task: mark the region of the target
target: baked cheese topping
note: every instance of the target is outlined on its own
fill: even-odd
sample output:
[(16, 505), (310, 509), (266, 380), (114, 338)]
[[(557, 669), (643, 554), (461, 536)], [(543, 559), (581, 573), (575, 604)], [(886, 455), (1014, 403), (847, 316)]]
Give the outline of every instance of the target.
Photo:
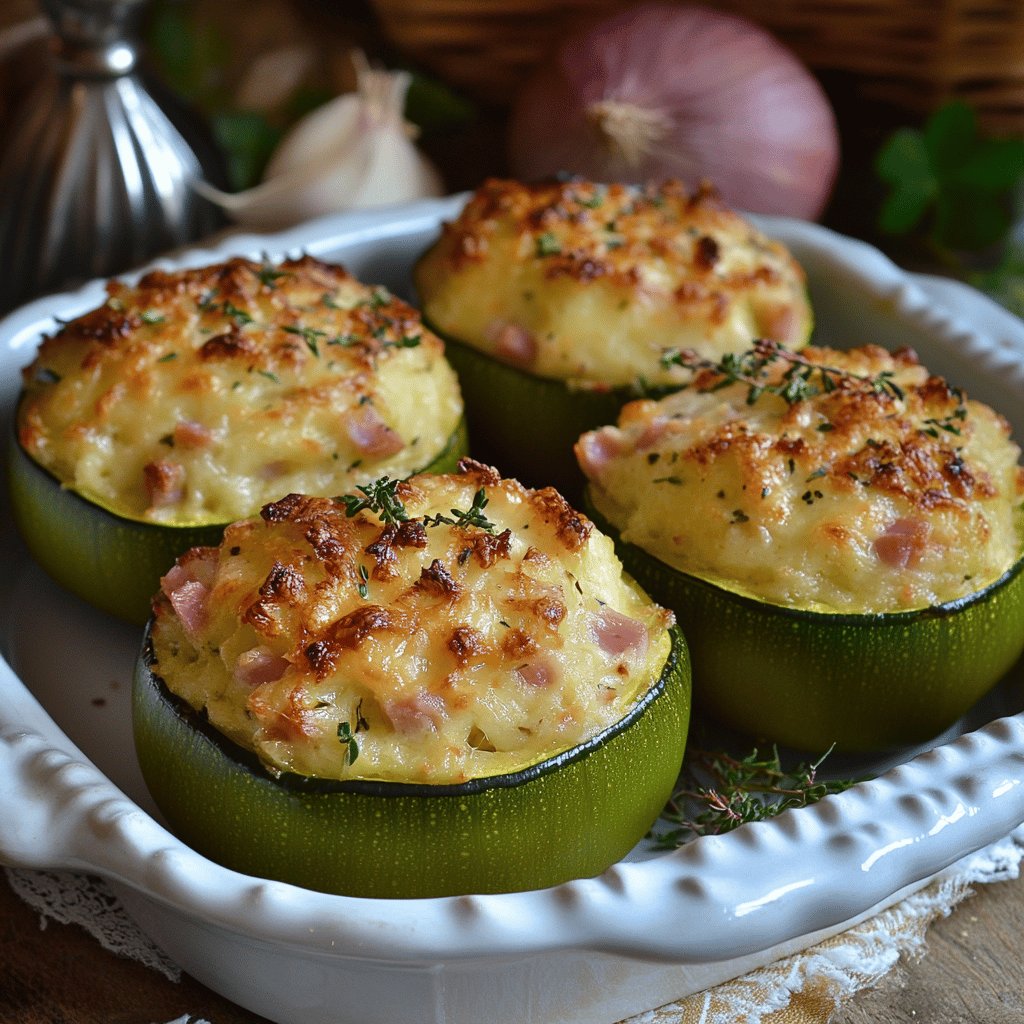
[(768, 239), (704, 187), (692, 195), (677, 181), (642, 187), (575, 180), (534, 184), (491, 179), (473, 195), (456, 221), (444, 224), (441, 238), (416, 265), (415, 279), (425, 319), (444, 334), (538, 376), (563, 380), (580, 387), (667, 385), (686, 379), (678, 367), (664, 367), (658, 359), (665, 346), (690, 347), (710, 357), (746, 349), (756, 337), (770, 338), (796, 348), (807, 342), (812, 324), (803, 271), (780, 243)]
[(551, 489), (531, 491), (479, 464), (464, 459), (460, 474), (416, 476), (403, 483), (378, 481), (354, 495), (333, 499), (291, 495), (265, 507), (259, 515), (228, 527), (221, 547), (192, 549), (163, 579), (152, 632), (157, 671), (168, 686), (235, 742), (254, 751), (272, 771), (290, 771), (312, 776), (446, 784), (515, 771), (583, 742), (621, 719), (658, 678), (669, 653), (671, 614), (657, 607), (623, 575), (611, 542)]
[(691, 387), (658, 401), (638, 401), (624, 407), (618, 424), (583, 435), (576, 454), (590, 482), (595, 507), (630, 541), (677, 569), (774, 603), (810, 610), (881, 613), (941, 604), (981, 590), (1004, 574), (1022, 555), (1024, 472), (1006, 420), (927, 371), (908, 350), (892, 355), (873, 345), (849, 351), (808, 348), (797, 354), (763, 342), (743, 356), (710, 367), (692, 353), (669, 354), (698, 372)]
[(385, 291), (362, 284), (341, 268), (307, 257), (272, 266), (241, 259), (193, 270), (148, 273), (135, 286), (113, 281), (104, 305), (66, 324), (43, 341), (35, 361), (24, 371), (24, 395), (19, 411), (19, 439), (24, 449), (65, 485), (121, 516), (173, 525), (222, 523), (253, 514), (261, 505), (291, 491), (329, 495), (380, 475), (404, 477), (427, 466), (446, 446), (463, 413), (457, 381), (443, 354), (443, 342), (423, 327), (414, 309)]

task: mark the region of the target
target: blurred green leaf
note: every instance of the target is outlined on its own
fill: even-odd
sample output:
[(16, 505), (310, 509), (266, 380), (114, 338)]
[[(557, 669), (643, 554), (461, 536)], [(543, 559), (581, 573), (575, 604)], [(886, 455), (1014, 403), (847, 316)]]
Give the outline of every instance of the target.
[(934, 181), (934, 173), (922, 132), (911, 128), (906, 128), (895, 131), (878, 154), (875, 164), (877, 172), (884, 181), (895, 184), (921, 183)]
[(283, 133), (263, 116), (253, 112), (225, 112), (213, 116), (212, 127), (216, 140), (227, 158), (229, 181), (233, 190), (242, 190), (258, 183), (269, 158), (280, 140)]
[(1011, 216), (1007, 205), (998, 194), (990, 192), (946, 189), (938, 198), (935, 210), (934, 236), (944, 248), (958, 250), (980, 250), (999, 243), (1011, 226)]
[(979, 136), (974, 109), (961, 101), (954, 101), (937, 110), (920, 129), (903, 127), (892, 134), (875, 158), (876, 174), (890, 187), (878, 212), (878, 227), (889, 235), (905, 235), (918, 230), (926, 235), (933, 246), (949, 258), (955, 250), (982, 250), (1003, 242), (1012, 222), (1013, 193), (1024, 179), (1024, 139), (989, 140)]
[(976, 116), (972, 108), (962, 101), (952, 101), (937, 110), (927, 121), (924, 128), (924, 141), (932, 167), (939, 174), (960, 164), (975, 142), (977, 134)]
[(162, 80), (181, 97), (210, 113), (226, 101), (223, 91), (224, 69), (230, 66), (232, 55), (230, 40), (222, 33), (191, 15), (190, 4), (172, 3), (163, 0), (153, 6), (147, 25), (147, 51)]
[(1024, 140), (1014, 139), (990, 140), (979, 143), (973, 151), (956, 170), (956, 179), (965, 185), (986, 189), (1011, 189), (1024, 177)]
[(413, 73), (407, 94), (404, 113), (406, 118), (425, 132), (446, 130), (463, 126), (469, 123), (476, 117), (477, 111), (475, 105), (453, 91), (441, 82), (418, 73)]
[(912, 186), (899, 186), (892, 189), (883, 202), (879, 216), (879, 226), (885, 233), (898, 235), (906, 233), (921, 221), (933, 199), (934, 191)]

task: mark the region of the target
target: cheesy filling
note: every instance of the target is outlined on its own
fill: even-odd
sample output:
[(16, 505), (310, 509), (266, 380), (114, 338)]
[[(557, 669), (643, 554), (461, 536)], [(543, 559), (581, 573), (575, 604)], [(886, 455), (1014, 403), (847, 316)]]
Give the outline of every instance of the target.
[(255, 752), (270, 769), (327, 778), (448, 784), (515, 771), (579, 744), (620, 720), (659, 677), (669, 653), (671, 614), (657, 607), (623, 575), (611, 542), (551, 489), (532, 491), (466, 459), (460, 475), (420, 476), (370, 492), (382, 500), (360, 508), (366, 490), (338, 500), (292, 495), (265, 507), (260, 515), (228, 527), (221, 547), (192, 549), (164, 578), (153, 627), (155, 670), (173, 690), (235, 742)]
[(21, 446), (65, 485), (121, 516), (170, 525), (220, 523), (250, 515), (265, 503), (291, 491), (330, 495), (378, 475), (406, 476), (427, 466), (446, 446), (462, 415), (461, 395), (438, 338), (424, 329), (415, 310), (385, 291), (362, 284), (340, 268), (306, 257), (273, 266), (240, 259), (195, 270), (149, 273), (134, 286), (114, 281), (104, 305), (66, 324), (43, 342), (35, 360), (24, 372), (24, 395), (19, 410), (18, 433)]
[(624, 407), (618, 424), (583, 435), (576, 452), (590, 483), (595, 507), (630, 541), (675, 568), (770, 602), (809, 610), (882, 613), (938, 605), (984, 589), (1022, 557), (1024, 474), (1006, 419), (926, 371), (909, 351), (892, 355), (874, 346), (847, 351), (808, 348), (798, 355), (763, 343), (735, 361), (709, 367), (689, 353), (685, 360), (698, 370), (693, 385), (659, 401), (639, 401)]
[(678, 384), (686, 378), (679, 368), (663, 366), (659, 358), (665, 346), (689, 347), (711, 357), (746, 349), (755, 337), (771, 338), (796, 349), (807, 342), (812, 324), (803, 271), (780, 243), (768, 239), (705, 187), (692, 195), (676, 181), (648, 187), (573, 181), (529, 185), (495, 179), (481, 187), (415, 268), (415, 279), (425, 319), (445, 334), (526, 371), (584, 388)]

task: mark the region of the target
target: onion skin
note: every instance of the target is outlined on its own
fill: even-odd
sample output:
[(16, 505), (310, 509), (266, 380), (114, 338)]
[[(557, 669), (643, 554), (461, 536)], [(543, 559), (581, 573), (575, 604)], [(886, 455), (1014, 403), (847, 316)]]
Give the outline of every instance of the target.
[(648, 3), (635, 6), (567, 38), (552, 58), (543, 62), (515, 100), (509, 124), (509, 161), (514, 174), (528, 180), (565, 172), (595, 179), (640, 182), (667, 177), (712, 181), (727, 203), (746, 211), (816, 219), (827, 203), (839, 164), (839, 144), (833, 109), (816, 79), (787, 48), (762, 28), (742, 18), (705, 8)]

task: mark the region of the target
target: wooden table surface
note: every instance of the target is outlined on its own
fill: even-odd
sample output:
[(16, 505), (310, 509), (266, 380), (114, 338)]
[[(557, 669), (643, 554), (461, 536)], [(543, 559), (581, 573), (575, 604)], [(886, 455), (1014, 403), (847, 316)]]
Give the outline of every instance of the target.
[[(49, 923), (41, 930), (38, 916), (0, 879), (0, 1024), (165, 1024), (186, 1014), (217, 1024), (265, 1024), (264, 1019), (235, 1006), (187, 977), (176, 984), (155, 971), (104, 951), (96, 941), (77, 926)], [(862, 992), (835, 1015), (831, 1024), (1020, 1024), (1024, 1019), (1024, 962), (1021, 939), (1024, 929), (1024, 879), (984, 886), (929, 931), (928, 952), (921, 961), (895, 969), (876, 989)]]

